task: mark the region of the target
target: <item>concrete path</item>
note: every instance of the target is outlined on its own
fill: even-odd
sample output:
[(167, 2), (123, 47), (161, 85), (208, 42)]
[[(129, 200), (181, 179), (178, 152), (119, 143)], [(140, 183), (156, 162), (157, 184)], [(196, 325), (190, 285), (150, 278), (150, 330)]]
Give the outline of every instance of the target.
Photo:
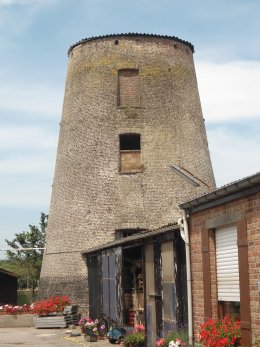
[[(0, 328), (0, 347), (41, 347), (70, 347), (74, 346), (91, 347), (112, 347), (108, 340), (94, 342), (90, 343), (84, 341), (84, 336), (72, 337), (65, 334), (66, 329), (46, 329), (24, 328)], [(115, 347), (119, 347), (119, 345), (114, 345)]]

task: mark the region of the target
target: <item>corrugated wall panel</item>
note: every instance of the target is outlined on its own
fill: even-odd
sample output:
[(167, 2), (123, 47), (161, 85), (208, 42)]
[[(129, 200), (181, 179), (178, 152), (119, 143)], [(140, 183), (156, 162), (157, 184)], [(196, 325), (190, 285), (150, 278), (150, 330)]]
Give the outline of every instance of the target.
[(236, 226), (216, 230), (216, 250), (217, 270), (218, 292), (218, 301), (240, 301), (239, 275), (238, 260), (237, 233)]

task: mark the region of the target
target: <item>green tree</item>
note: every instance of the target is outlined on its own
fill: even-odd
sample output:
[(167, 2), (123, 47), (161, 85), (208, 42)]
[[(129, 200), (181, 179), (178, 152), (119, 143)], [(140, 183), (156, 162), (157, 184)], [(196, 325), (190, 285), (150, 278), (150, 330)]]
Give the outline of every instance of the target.
[[(23, 248), (27, 250), (7, 251), (7, 260), (15, 267), (19, 268), (19, 274), (22, 276), (19, 280), (20, 284), (27, 283), (32, 290), (33, 297), (39, 280), (41, 267), (43, 255), (43, 249), (39, 249), (40, 248), (44, 248), (45, 244), (45, 238), (47, 226), (48, 219), (48, 215), (41, 213), (39, 227), (34, 225), (29, 225), (29, 230), (18, 233), (15, 234), (15, 238), (12, 241), (6, 240), (5, 241), (9, 246), (15, 249)], [(36, 249), (28, 250), (29, 248), (39, 248)]]

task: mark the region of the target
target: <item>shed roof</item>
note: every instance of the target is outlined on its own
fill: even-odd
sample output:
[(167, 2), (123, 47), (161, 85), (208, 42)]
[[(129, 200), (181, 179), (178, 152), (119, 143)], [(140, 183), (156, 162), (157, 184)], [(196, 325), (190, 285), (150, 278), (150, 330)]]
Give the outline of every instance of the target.
[(121, 239), (110, 242), (87, 250), (82, 251), (81, 253), (84, 254), (94, 253), (102, 250), (112, 248), (118, 246), (136, 243), (138, 241), (140, 241), (149, 237), (157, 236), (158, 235), (171, 231), (179, 230), (179, 226), (175, 223), (173, 224), (169, 224), (166, 226), (161, 227), (156, 229), (150, 230), (141, 231), (141, 232)]
[(180, 204), (179, 207), (190, 210), (192, 212), (196, 212), (208, 208), (233, 200), (237, 199), (243, 196), (249, 195), (255, 192), (260, 191), (260, 172), (235, 181), (218, 188), (199, 196), (193, 198), (187, 201)]
[(160, 35), (155, 34), (135, 33), (121, 33), (119, 34), (111, 34), (93, 37), (83, 39), (70, 46), (69, 51), (68, 49), (68, 54), (77, 46), (83, 43), (102, 39), (111, 38), (130, 37), (139, 37), (156, 38), (160, 38), (172, 40), (182, 43), (189, 47), (194, 54), (194, 47), (190, 42), (186, 41), (174, 36)]
[(14, 273), (1, 268), (0, 269), (0, 273), (4, 273), (5, 274), (13, 277), (17, 277), (17, 278), (21, 276), (19, 275)]

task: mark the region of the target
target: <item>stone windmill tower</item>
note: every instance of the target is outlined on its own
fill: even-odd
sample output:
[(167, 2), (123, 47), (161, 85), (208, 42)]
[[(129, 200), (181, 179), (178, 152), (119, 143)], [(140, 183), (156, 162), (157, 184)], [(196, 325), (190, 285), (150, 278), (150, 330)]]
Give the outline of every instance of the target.
[[(174, 37), (142, 34), (120, 34), (85, 39), (73, 45), (69, 50), (69, 59), (64, 102), (49, 218), (46, 248), (43, 263), (40, 284), (41, 297), (61, 293), (67, 294), (76, 302), (86, 302), (87, 294), (87, 270), (81, 256), (81, 251), (142, 230), (156, 228), (177, 221), (180, 215), (178, 204), (190, 197), (201, 193), (215, 186), (197, 85), (193, 57), (194, 50), (192, 44)], [(197, 178), (197, 188), (189, 184), (171, 169), (171, 164), (187, 174)]]

